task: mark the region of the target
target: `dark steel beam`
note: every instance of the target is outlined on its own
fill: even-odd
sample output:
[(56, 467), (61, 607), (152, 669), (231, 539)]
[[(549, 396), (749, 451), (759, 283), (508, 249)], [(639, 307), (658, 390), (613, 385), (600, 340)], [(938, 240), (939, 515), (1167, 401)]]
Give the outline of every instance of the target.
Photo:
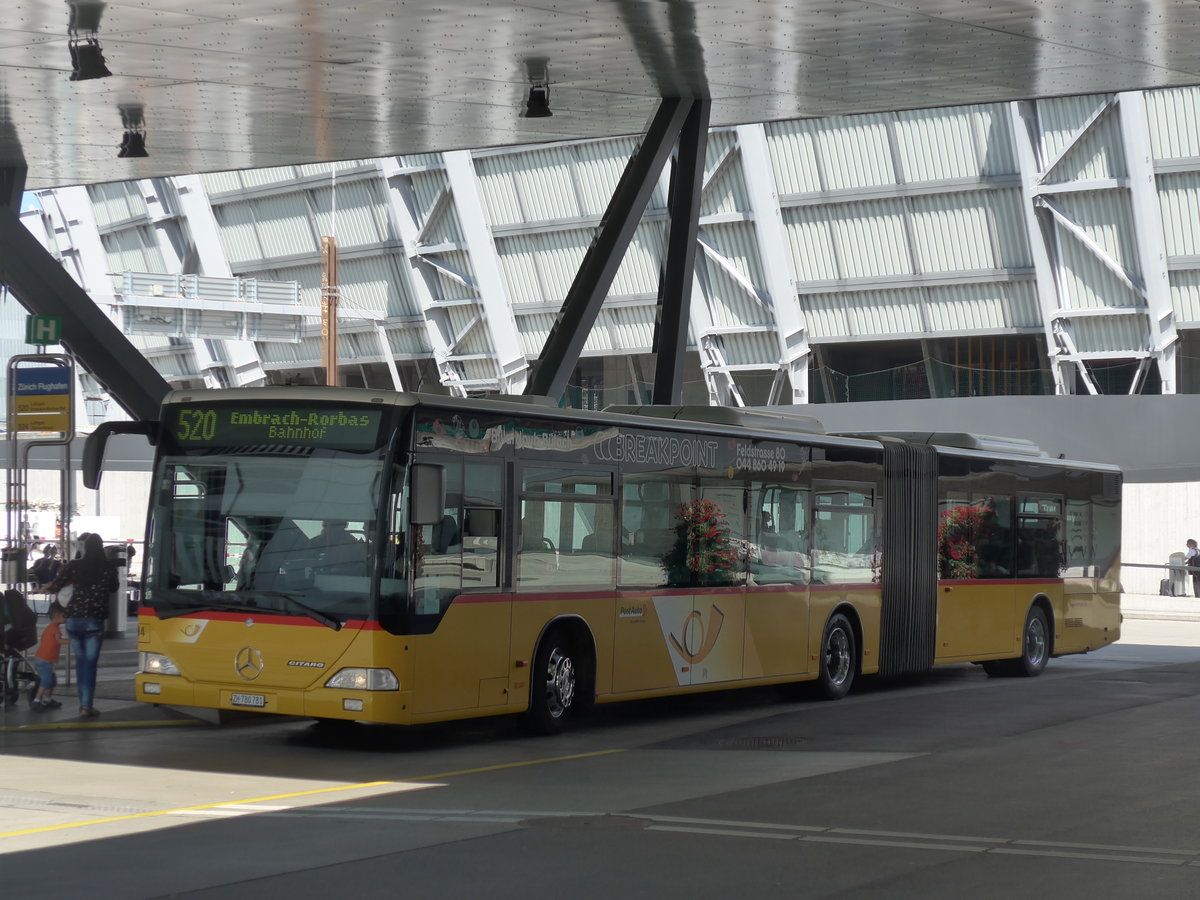
[(169, 385), (63, 268), (20, 222), (18, 210), (0, 208), (0, 277), (23, 306), (33, 314), (61, 317), (63, 326), (62, 346), (99, 381), (116, 401), (135, 419), (153, 420), (158, 418), (160, 402), (169, 390)]
[(18, 213), (22, 201), (26, 179), (27, 168), (23, 166), (12, 166), (0, 168), (0, 207), (7, 207)]
[(678, 154), (672, 173), (669, 203), (669, 232), (666, 256), (660, 285), (654, 344), (656, 359), (652, 402), (656, 405), (679, 405), (682, 400), (682, 374), (688, 328), (709, 119), (710, 101), (706, 99), (694, 102), (680, 134)]
[(529, 379), (524, 394), (557, 398), (562, 395), (630, 242), (639, 224), (648, 201), (694, 101), (664, 97), (641, 144), (629, 161), (606, 210), (598, 232), (586, 254)]

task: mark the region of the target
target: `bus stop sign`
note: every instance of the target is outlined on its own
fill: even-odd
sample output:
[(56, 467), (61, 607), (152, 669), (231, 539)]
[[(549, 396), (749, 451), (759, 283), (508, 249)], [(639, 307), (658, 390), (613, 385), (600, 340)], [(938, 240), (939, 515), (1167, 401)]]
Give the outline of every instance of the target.
[(62, 318), (54, 316), (27, 315), (25, 343), (39, 345), (54, 345), (61, 343), (62, 333)]

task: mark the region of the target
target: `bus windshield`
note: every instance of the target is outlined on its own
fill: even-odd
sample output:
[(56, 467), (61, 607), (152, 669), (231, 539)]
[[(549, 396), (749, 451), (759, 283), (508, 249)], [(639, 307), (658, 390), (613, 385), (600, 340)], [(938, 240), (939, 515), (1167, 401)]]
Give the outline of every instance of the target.
[(159, 460), (151, 521), (152, 548), (148, 556), (145, 598), (161, 618), (210, 610), (307, 616), (334, 629), (348, 621), (372, 618), (371, 588), (377, 544), (376, 516), (385, 482), (383, 451), (357, 452), (325, 448), (256, 445), (162, 453)]

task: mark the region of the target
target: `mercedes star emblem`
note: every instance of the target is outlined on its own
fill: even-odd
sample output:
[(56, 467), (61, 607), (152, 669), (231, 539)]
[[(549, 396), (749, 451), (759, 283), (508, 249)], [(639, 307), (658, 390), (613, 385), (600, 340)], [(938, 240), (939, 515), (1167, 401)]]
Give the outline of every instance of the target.
[(262, 673), (264, 666), (262, 654), (259, 650), (250, 646), (246, 646), (237, 651), (235, 658), (235, 670), (240, 677), (248, 681), (254, 680)]

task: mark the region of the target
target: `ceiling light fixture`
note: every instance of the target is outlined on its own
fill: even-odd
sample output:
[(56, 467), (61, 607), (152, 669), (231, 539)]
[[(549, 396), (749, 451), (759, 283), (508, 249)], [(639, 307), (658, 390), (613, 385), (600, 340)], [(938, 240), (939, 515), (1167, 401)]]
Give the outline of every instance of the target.
[(126, 131), (123, 136), (122, 142), (117, 155), (118, 158), (145, 158), (149, 156), (145, 146), (145, 135), (138, 131)]
[(553, 115), (549, 105), (549, 87), (548, 82), (531, 87), (526, 105), (526, 109), (522, 116), (528, 118), (536, 118), (549, 117)]
[(95, 38), (89, 38), (82, 40), (73, 39), (69, 41), (69, 49), (72, 66), (70, 81), (80, 81), (108, 77), (112, 74), (105, 64), (105, 60), (99, 40)]
[(146, 139), (144, 109), (143, 105), (139, 103), (125, 103), (118, 106), (124, 131), (117, 158), (145, 158), (149, 156), (145, 146)]
[(99, 31), (101, 17), (107, 4), (101, 0), (67, 0), (69, 11), (68, 31), (72, 35), (82, 32), (95, 33)]

